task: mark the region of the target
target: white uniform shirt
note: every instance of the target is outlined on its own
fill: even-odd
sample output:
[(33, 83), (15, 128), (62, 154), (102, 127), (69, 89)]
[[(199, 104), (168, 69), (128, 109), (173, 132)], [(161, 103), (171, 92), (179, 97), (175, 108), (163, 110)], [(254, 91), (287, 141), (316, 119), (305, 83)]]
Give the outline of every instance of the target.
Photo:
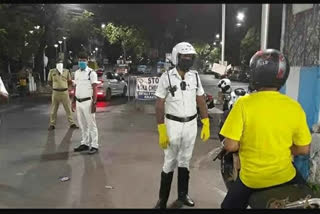
[(8, 93), (1, 78), (0, 76), (0, 93), (1, 93), (6, 96), (8, 96)]
[[(74, 77), (74, 81), (76, 85), (76, 92), (75, 96), (79, 99), (90, 97), (94, 96), (93, 95), (93, 91), (92, 84), (97, 83), (98, 83), (97, 73), (87, 66), (85, 70), (80, 70), (80, 69), (76, 71)], [(90, 81), (89, 78), (89, 72), (90, 74)], [(91, 70), (91, 74), (90, 72)]]
[[(200, 80), (198, 72), (194, 70), (191, 70), (185, 74), (186, 90), (181, 90), (180, 85), (182, 79), (175, 67), (174, 69), (170, 70), (162, 74), (159, 81), (158, 87), (156, 91), (155, 95), (160, 98), (165, 98), (165, 114), (170, 114), (179, 117), (189, 117), (197, 114), (196, 96), (200, 96), (204, 95), (204, 91)], [(170, 84), (169, 86), (168, 73), (169, 71), (169, 75), (172, 87), (176, 86), (177, 89), (174, 94), (174, 98), (171, 94), (169, 90)], [(197, 79), (198, 77), (198, 88), (197, 85)]]

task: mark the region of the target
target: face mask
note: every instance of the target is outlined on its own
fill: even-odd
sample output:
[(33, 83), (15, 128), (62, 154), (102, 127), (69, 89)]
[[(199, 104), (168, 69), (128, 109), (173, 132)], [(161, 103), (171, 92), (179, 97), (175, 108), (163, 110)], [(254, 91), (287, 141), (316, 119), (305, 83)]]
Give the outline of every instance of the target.
[(86, 69), (87, 65), (87, 62), (81, 61), (79, 61), (78, 64), (79, 68), (82, 70)]
[(63, 63), (57, 63), (56, 65), (56, 69), (60, 72), (61, 75), (63, 72)]
[(193, 63), (193, 60), (191, 59), (185, 59), (181, 58), (180, 60), (179, 58), (178, 66), (181, 70), (185, 72), (190, 71), (188, 70), (192, 67)]

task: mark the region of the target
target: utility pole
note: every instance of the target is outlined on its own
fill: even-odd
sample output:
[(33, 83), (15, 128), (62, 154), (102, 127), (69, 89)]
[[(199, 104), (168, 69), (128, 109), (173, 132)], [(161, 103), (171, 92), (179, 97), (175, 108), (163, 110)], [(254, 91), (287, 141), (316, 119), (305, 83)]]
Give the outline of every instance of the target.
[(283, 54), (284, 44), (285, 31), (286, 15), (286, 4), (283, 4), (282, 17), (281, 35), (280, 48), (280, 50)]
[(262, 4), (262, 10), (261, 27), (261, 43), (260, 48), (261, 50), (266, 49), (267, 49), (268, 33), (269, 18), (270, 4)]
[(225, 25), (226, 9), (226, 4), (222, 4), (222, 43), (221, 58), (221, 62), (224, 66), (225, 50)]

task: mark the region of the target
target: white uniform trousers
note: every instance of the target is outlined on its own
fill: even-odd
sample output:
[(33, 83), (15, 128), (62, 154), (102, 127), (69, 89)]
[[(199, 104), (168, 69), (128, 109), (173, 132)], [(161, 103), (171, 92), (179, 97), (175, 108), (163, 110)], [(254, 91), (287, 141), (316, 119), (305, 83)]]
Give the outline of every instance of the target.
[(164, 151), (165, 156), (164, 159), (163, 171), (166, 173), (173, 171), (177, 167), (184, 167), (189, 169), (189, 164), (192, 157), (195, 141), (197, 134), (197, 117), (191, 121), (183, 123), (165, 118), (165, 122), (169, 139), (170, 145)]
[[(84, 144), (90, 147), (98, 148), (98, 131), (95, 118), (95, 113), (91, 113), (91, 106), (92, 100), (87, 100), (89, 101), (78, 102), (77, 100), (76, 107), (77, 117), (79, 126), (81, 130), (82, 136), (81, 145)], [(90, 141), (90, 137), (91, 139), (91, 144)]]

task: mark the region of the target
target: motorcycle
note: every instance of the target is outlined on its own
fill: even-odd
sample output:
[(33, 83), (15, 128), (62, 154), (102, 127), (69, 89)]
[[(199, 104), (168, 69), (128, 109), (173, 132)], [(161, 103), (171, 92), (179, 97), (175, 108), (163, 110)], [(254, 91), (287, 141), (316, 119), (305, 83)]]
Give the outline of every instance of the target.
[[(304, 209), (308, 208), (315, 209), (320, 209), (320, 196), (315, 194), (309, 186), (305, 184), (284, 184), (276, 187), (273, 187), (258, 191), (255, 192), (250, 196), (248, 204), (251, 208), (258, 209), (262, 209), (269, 208), (273, 209), (277, 208), (294, 209)], [(223, 148), (223, 143), (224, 137), (219, 134), (219, 138), (222, 144), (221, 149), (216, 157), (214, 157), (213, 161), (220, 160), (220, 171), (224, 182), (227, 189), (229, 189), (238, 176), (240, 169), (240, 162), (238, 152), (228, 153)], [(239, 97), (244, 96), (248, 93), (242, 88), (238, 88), (230, 93), (224, 93), (224, 106), (226, 107), (219, 123), (220, 131), (233, 105)]]

